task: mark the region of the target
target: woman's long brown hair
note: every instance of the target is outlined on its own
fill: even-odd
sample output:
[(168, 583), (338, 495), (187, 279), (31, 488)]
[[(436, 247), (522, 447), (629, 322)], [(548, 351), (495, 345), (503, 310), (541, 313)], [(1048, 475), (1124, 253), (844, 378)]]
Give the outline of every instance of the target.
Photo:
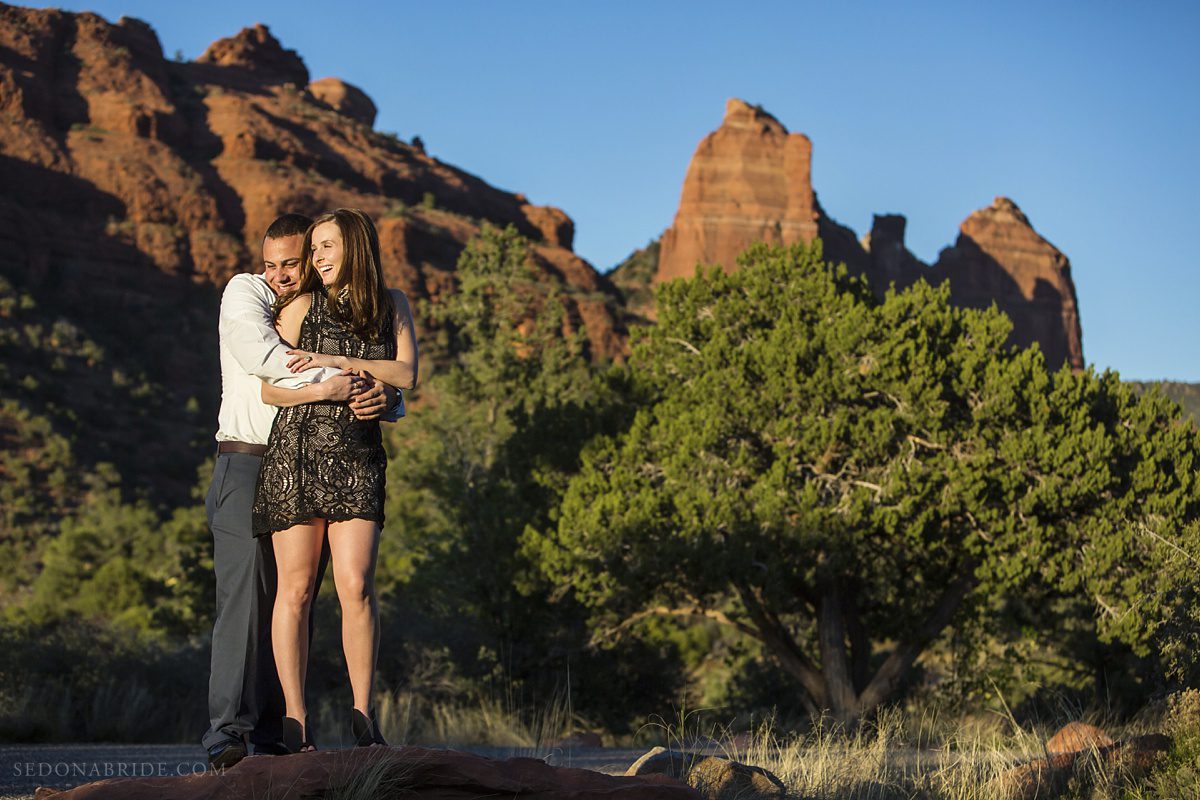
[[(302, 262), (297, 291), (291, 297), (322, 290), (322, 281), (313, 264), (312, 239), (315, 227), (332, 220), (338, 226), (343, 238), (342, 264), (335, 284), (328, 287), (330, 313), (340, 320), (358, 336), (366, 341), (379, 342), (391, 332), (396, 309), (383, 277), (378, 234), (369, 216), (359, 209), (340, 208), (316, 217), (305, 233)], [(348, 288), (348, 302), (342, 304), (336, 299), (343, 288)], [(276, 318), (290, 298), (275, 308)]]

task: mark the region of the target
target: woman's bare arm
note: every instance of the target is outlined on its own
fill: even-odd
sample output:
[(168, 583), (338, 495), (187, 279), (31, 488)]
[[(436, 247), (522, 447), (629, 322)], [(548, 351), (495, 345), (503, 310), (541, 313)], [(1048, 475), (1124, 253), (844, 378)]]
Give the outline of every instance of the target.
[(392, 360), (361, 359), (345, 356), (318, 355), (299, 350), (288, 351), (293, 357), (289, 364), (293, 371), (298, 371), (314, 366), (326, 366), (369, 373), (383, 382), (399, 389), (410, 390), (416, 386), (418, 370), (418, 351), (411, 308), (406, 296), (401, 290), (391, 290), (395, 308), (394, 327), (396, 334), (396, 358)]
[(340, 374), (296, 389), (284, 388), (262, 381), (261, 396), (264, 403), (282, 408), (289, 407), (311, 402), (327, 401), (344, 402), (348, 401), (355, 395), (369, 386), (365, 381), (347, 370)]
[[(289, 407), (305, 403), (323, 401), (348, 401), (360, 387), (360, 381), (351, 376), (349, 372), (295, 389), (281, 387), (262, 381), (261, 396), (264, 403), (280, 407)], [(310, 293), (296, 298), (281, 311), (276, 327), (281, 339), (289, 345), (299, 340), (302, 324), (312, 302)]]

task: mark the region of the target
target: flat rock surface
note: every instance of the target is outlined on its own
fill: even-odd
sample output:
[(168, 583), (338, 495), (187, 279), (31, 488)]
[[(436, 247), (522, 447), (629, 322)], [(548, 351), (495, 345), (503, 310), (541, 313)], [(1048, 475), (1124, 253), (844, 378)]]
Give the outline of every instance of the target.
[[(172, 777), (206, 772), (207, 765), (205, 751), (198, 745), (57, 744), (53, 745), (0, 745), (0, 800), (31, 797), (38, 786), (68, 788), (103, 779), (125, 777)], [(498, 759), (517, 757), (541, 758), (553, 766), (582, 768), (620, 776), (647, 748), (625, 749), (612, 748), (550, 749), (455, 746), (460, 750)]]

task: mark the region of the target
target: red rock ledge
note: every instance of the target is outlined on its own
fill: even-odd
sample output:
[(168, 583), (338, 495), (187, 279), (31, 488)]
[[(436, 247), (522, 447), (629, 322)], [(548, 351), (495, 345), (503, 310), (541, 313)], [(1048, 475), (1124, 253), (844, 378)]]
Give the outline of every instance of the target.
[(352, 750), (328, 751), (271, 757), (265, 756), (250, 757), (222, 773), (209, 773), (167, 778), (129, 778), (98, 781), (67, 790), (38, 789), (36, 799), (77, 800), (96, 798), (123, 800), (228, 800), (244, 798), (321, 798), (334, 788), (344, 791), (357, 782), (365, 797), (403, 796), (407, 798), (462, 800), (487, 796), (539, 800), (559, 799), (578, 800), (699, 800), (699, 792), (662, 774), (636, 777), (612, 776), (584, 769), (553, 767), (535, 758), (491, 759), (465, 752), (407, 747), (373, 747)]

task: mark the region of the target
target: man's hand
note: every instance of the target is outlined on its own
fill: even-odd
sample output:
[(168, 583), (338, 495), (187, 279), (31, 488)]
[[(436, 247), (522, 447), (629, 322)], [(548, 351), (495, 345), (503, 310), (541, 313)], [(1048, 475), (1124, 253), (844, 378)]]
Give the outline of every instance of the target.
[(378, 419), (386, 411), (395, 405), (396, 398), (395, 389), (371, 376), (369, 372), (363, 371), (359, 380), (365, 381), (366, 388), (351, 399), (350, 408), (358, 420), (367, 421)]
[(369, 384), (362, 378), (356, 375), (351, 371), (346, 370), (314, 385), (320, 389), (320, 393), (323, 400), (337, 402), (345, 402), (349, 401), (365, 389)]

